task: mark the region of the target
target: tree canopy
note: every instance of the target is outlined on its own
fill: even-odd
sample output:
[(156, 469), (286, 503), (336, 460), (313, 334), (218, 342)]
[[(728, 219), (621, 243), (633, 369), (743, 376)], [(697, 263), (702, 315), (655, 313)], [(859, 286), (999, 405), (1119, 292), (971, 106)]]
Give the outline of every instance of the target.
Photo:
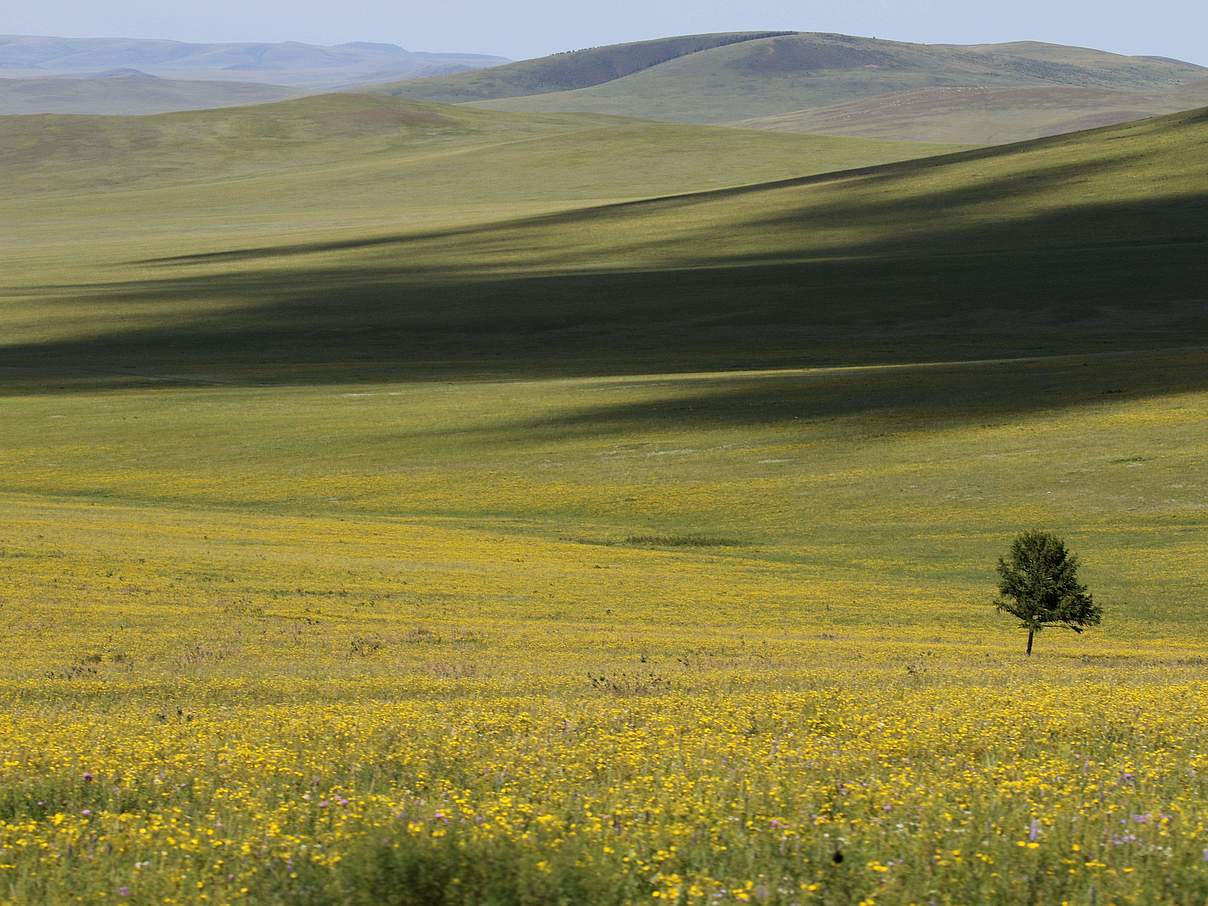
[(1028, 630), (1027, 654), (1031, 655), (1035, 634), (1048, 627), (1055, 626), (1067, 628), (1079, 633), (1101, 622), (1102, 610), (1078, 578), (1079, 559), (1068, 551), (1062, 539), (1051, 533), (1040, 531), (1027, 531), (1016, 537), (1006, 558), (999, 558), (998, 565), (1000, 599), (996, 603), (997, 609), (1018, 618), (1022, 627)]

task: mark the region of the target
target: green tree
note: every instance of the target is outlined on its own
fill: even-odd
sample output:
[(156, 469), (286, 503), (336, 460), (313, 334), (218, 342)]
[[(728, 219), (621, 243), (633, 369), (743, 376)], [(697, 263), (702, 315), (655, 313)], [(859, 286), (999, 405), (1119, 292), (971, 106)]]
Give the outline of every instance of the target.
[(999, 559), (998, 566), (1000, 599), (996, 603), (997, 609), (1018, 618), (1022, 628), (1028, 629), (1027, 656), (1031, 656), (1035, 634), (1050, 626), (1064, 627), (1078, 633), (1101, 622), (1102, 610), (1078, 579), (1079, 559), (1067, 551), (1063, 541), (1051, 533), (1040, 531), (1026, 531), (1013, 541), (1008, 557)]

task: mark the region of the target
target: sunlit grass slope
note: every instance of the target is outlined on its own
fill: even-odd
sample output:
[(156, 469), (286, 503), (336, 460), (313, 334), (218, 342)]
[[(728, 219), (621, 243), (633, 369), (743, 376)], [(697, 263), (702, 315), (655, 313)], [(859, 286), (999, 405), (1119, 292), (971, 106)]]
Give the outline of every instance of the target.
[(807, 133), (958, 142), (987, 145), (1084, 130), (1198, 107), (1208, 102), (1208, 79), (1201, 79), (1169, 91), (1150, 93), (1070, 86), (1011, 88), (960, 87), (932, 88), (892, 93), (833, 106), (805, 109), (736, 122), (741, 127)]
[(21, 230), (4, 234), (5, 248), (49, 245), (57, 239), (77, 245), (77, 254), (92, 255), (107, 236), (122, 235), (124, 243), (104, 252), (114, 259), (129, 251), (128, 241), (173, 243), (187, 250), (216, 230), (220, 249), (244, 236), (260, 242), (273, 235), (308, 232), (328, 237), (369, 224), (401, 228), (414, 224), (505, 219), (516, 214), (726, 186), (907, 158), (948, 150), (949, 146), (765, 134), (577, 115), (517, 115), (365, 95), (335, 94), (254, 107), (133, 118), (52, 116), (7, 117), (0, 132), (0, 164), (6, 177), (0, 201), (6, 216), (20, 211)]
[[(0, 903), (618, 904), (1200, 903), (1206, 898), (1207, 646), (1208, 355), (1204, 333), (1204, 113), (1017, 147), (821, 174), (902, 154), (909, 148), (564, 115), (540, 117), (352, 98), (134, 121), (5, 120), (0, 252)], [(1043, 632), (1029, 662), (1018, 630), (992, 610), (993, 563), (1019, 528), (1054, 528), (1080, 553), (1106, 622), (1088, 635)]]
[[(4, 781), (0, 804), (0, 895), (17, 902), (526, 903), (747, 902), (845, 904), (851, 902), (1194, 902), (1202, 897), (1206, 629), (1202, 617), (1208, 409), (1204, 352), (1070, 357), (977, 365), (581, 380), (132, 389), (10, 396), (0, 402), (0, 550)], [(1085, 637), (1048, 632), (1027, 664), (1021, 635), (990, 608), (993, 560), (1019, 525), (1058, 528), (1086, 559), (1085, 576), (1108, 613), (1104, 626)]]

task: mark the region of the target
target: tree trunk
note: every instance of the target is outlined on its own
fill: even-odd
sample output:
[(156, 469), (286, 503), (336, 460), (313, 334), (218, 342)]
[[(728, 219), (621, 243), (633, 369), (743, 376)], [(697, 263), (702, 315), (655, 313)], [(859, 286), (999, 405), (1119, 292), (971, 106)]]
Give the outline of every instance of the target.
[(1034, 635), (1034, 629), (1029, 627), (1029, 632), (1028, 636), (1027, 645), (1026, 655), (1030, 657), (1032, 654)]

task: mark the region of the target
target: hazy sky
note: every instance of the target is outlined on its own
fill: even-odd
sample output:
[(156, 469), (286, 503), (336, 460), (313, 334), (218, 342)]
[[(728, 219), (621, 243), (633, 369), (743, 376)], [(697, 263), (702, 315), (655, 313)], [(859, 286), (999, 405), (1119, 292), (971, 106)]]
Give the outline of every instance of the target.
[(423, 0), (174, 0), (4, 0), (0, 5), (0, 33), (78, 36), (163, 37), (189, 41), (299, 41), (328, 44), (356, 40), (393, 42), (414, 50), (488, 52), (520, 59), (580, 47), (677, 34), (717, 31), (775, 29), (836, 32), (922, 42), (971, 43), (1032, 39), (1089, 46), (1120, 52), (1172, 56), (1208, 65), (1208, 2), (1197, 0), (890, 0), (604, 0)]

